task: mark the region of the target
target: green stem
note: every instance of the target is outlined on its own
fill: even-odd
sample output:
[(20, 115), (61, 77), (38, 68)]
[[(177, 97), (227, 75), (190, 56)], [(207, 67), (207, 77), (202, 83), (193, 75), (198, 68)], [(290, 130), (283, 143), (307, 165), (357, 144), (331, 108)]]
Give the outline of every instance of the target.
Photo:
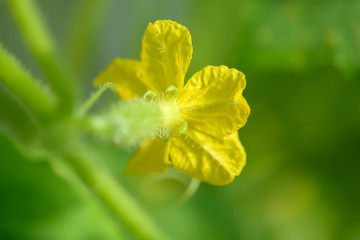
[(0, 80), (26, 107), (40, 120), (48, 120), (54, 116), (56, 103), (55, 98), (51, 93), (42, 87), (39, 82), (34, 79), (29, 72), (24, 69), (14, 56), (13, 56), (3, 48), (0, 43)]
[(70, 78), (58, 59), (55, 49), (55, 44), (48, 31), (45, 25), (45, 23), (36, 5), (33, 0), (8, 0), (8, 6), (15, 19), (20, 30), (29, 48), (35, 57), (42, 66), (45, 74), (53, 91), (57, 94), (60, 99), (61, 109), (66, 112), (71, 112), (73, 101), (73, 93), (70, 87)]
[(93, 105), (99, 98), (106, 89), (110, 88), (115, 89), (115, 85), (111, 83), (107, 83), (107, 84), (101, 86), (85, 103), (81, 108), (79, 111), (78, 115), (81, 117), (85, 115), (90, 109)]
[(175, 204), (179, 205), (184, 203), (188, 200), (195, 194), (198, 189), (200, 185), (200, 184), (199, 180), (195, 179), (196, 178), (191, 178), (189, 184), (184, 192), (174, 203)]
[(88, 155), (88, 149), (82, 149), (82, 151), (78, 149), (78, 151), (73, 151), (68, 153), (67, 156), (68, 161), (71, 167), (84, 183), (113, 213), (134, 235), (140, 239), (151, 239), (155, 240), (168, 239), (157, 227), (148, 215), (143, 211), (132, 197), (128, 193), (112, 176), (106, 169), (100, 167), (92, 161), (90, 157), (83, 157)]
[(89, 56), (94, 45), (99, 36), (101, 36), (100, 32), (101, 28), (104, 24), (105, 16), (109, 7), (110, 7), (113, 0), (79, 0), (74, 9), (73, 15), (69, 18), (67, 30), (68, 28), (66, 43), (66, 54), (68, 62), (71, 63), (70, 66), (78, 71), (83, 71), (86, 63), (91, 59)]

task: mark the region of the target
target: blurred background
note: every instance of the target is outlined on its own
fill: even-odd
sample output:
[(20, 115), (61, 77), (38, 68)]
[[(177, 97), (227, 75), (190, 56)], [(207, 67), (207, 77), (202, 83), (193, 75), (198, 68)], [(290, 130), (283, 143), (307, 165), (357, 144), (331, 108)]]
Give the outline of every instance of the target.
[[(167, 183), (150, 192), (147, 178), (123, 176), (123, 168), (133, 151), (97, 143), (93, 147), (118, 178), (132, 193), (163, 230), (175, 239), (231, 239), (322, 240), (333, 239), (356, 240), (360, 238), (360, 0), (295, 1), (235, 0), (230, 1), (210, 0), (161, 0), (149, 1), (85, 0), (79, 1), (39, 0), (38, 4), (65, 62), (71, 66), (78, 79), (76, 83), (80, 102), (85, 100), (93, 90), (92, 81), (115, 57), (139, 59), (142, 35), (148, 23), (161, 19), (171, 19), (187, 27), (192, 35), (194, 54), (186, 79), (206, 65), (226, 65), (240, 70), (247, 75), (247, 87), (244, 92), (252, 111), (247, 124), (238, 132), (247, 152), (247, 164), (242, 173), (232, 184), (220, 187), (203, 184), (189, 201), (181, 205), (169, 205), (161, 202), (182, 192), (184, 187), (176, 183)], [(0, 240), (17, 239), (77, 239), (134, 239), (128, 231), (117, 222), (101, 204), (83, 189), (74, 187), (44, 161), (31, 161), (14, 146), (4, 133), (0, 133)], [(39, 79), (44, 77), (26, 47), (7, 8), (4, 0), (0, 0), (0, 42), (20, 60)], [(5, 108), (6, 90), (0, 86), (0, 107)], [(108, 92), (103, 100), (104, 104), (115, 100), (114, 94)]]

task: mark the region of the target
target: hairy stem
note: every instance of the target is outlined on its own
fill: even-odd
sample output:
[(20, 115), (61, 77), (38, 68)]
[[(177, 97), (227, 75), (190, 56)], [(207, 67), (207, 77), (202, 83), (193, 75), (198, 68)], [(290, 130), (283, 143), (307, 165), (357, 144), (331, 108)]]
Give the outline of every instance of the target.
[(56, 53), (55, 44), (45, 25), (45, 23), (36, 5), (33, 0), (7, 0), (10, 11), (14, 17), (21, 33), (23, 36), (30, 50), (42, 67), (49, 83), (54, 92), (57, 94), (60, 99), (61, 110), (67, 112), (71, 112), (73, 101), (73, 93), (70, 86), (70, 82), (73, 82), (67, 71), (60, 62)]
[(86, 65), (89, 61), (92, 49), (98, 39), (98, 36), (101, 36), (100, 31), (103, 26), (105, 25), (106, 13), (114, 0), (81, 0), (76, 2), (75, 10), (67, 23), (66, 45), (65, 52), (69, 63), (72, 68), (77, 70), (77, 72), (83, 72)]
[(55, 103), (55, 98), (52, 94), (39, 84), (39, 82), (34, 79), (29, 72), (24, 69), (14, 56), (13, 56), (3, 48), (0, 43), (0, 80), (30, 111), (30, 112), (40, 120), (47, 121), (54, 115), (56, 102)]
[(89, 149), (84, 148), (80, 150), (68, 152), (66, 158), (69, 164), (76, 174), (82, 181), (111, 211), (134, 235), (140, 239), (151, 239), (155, 240), (168, 239), (158, 228), (151, 219), (140, 207), (137, 203), (121, 185), (114, 179), (109, 171), (103, 167), (99, 167), (91, 158), (88, 153), (90, 152)]
[(81, 117), (85, 115), (90, 109), (93, 105), (99, 98), (106, 89), (111, 88), (115, 89), (115, 85), (111, 83), (106, 83), (108, 84), (103, 85), (92, 95), (90, 97), (80, 109), (78, 113), (79, 116)]

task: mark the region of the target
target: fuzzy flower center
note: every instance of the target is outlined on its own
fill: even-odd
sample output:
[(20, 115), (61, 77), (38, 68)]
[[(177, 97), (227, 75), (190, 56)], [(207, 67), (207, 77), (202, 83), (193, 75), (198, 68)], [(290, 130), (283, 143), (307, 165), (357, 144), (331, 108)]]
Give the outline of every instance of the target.
[(170, 140), (171, 136), (179, 135), (185, 132), (187, 128), (187, 122), (181, 118), (180, 110), (177, 104), (177, 98), (180, 91), (174, 86), (170, 86), (165, 93), (159, 96), (154, 92), (149, 90), (145, 93), (144, 98), (145, 100), (156, 104), (159, 106), (161, 113), (161, 118), (162, 120), (161, 127), (157, 132), (156, 130), (156, 135), (168, 143)]

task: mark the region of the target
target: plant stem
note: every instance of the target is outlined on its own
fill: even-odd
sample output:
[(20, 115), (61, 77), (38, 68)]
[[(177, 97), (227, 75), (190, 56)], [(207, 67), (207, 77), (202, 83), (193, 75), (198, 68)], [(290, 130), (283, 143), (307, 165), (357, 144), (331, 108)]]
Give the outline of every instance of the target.
[(91, 96), (80, 109), (78, 115), (81, 117), (85, 115), (90, 109), (93, 105), (99, 98), (106, 89), (111, 88), (115, 89), (115, 85), (111, 83), (106, 83), (108, 84), (103, 85), (92, 95)]
[(91, 52), (99, 36), (101, 36), (101, 28), (104, 27), (107, 11), (114, 1), (115, 0), (78, 0), (74, 9), (74, 10), (67, 23), (66, 46), (65, 51), (67, 58), (67, 60), (72, 68), (77, 70), (83, 72), (84, 68), (89, 61)]
[(71, 167), (84, 183), (113, 213), (134, 235), (140, 239), (149, 239), (156, 240), (169, 239), (161, 232), (150, 218), (139, 206), (136, 202), (116, 180), (112, 177), (111, 173), (104, 168), (100, 167), (91, 160), (91, 157), (83, 157), (85, 156), (89, 156), (89, 149), (82, 149), (82, 151), (78, 149), (78, 151), (72, 151), (67, 154), (67, 160)]
[(41, 86), (38, 81), (35, 80), (28, 71), (26, 71), (16, 59), (16, 58), (4, 49), (0, 43), (0, 80), (26, 107), (40, 120), (46, 121), (50, 119), (54, 115), (56, 102), (55, 101), (55, 97), (48, 91)]
[(182, 204), (186, 202), (188, 200), (195, 194), (198, 189), (200, 185), (200, 184), (199, 180), (195, 179), (196, 178), (191, 178), (189, 184), (184, 192), (174, 203), (175, 204)]
[(45, 23), (36, 5), (33, 0), (8, 0), (8, 6), (15, 19), (20, 30), (28, 46), (32, 53), (41, 65), (52, 89), (57, 94), (60, 99), (61, 109), (66, 112), (71, 112), (73, 101), (73, 93), (70, 86), (70, 82), (71, 80), (67, 73), (66, 69), (63, 68), (58, 59), (55, 49), (55, 44), (48, 31), (45, 25)]

